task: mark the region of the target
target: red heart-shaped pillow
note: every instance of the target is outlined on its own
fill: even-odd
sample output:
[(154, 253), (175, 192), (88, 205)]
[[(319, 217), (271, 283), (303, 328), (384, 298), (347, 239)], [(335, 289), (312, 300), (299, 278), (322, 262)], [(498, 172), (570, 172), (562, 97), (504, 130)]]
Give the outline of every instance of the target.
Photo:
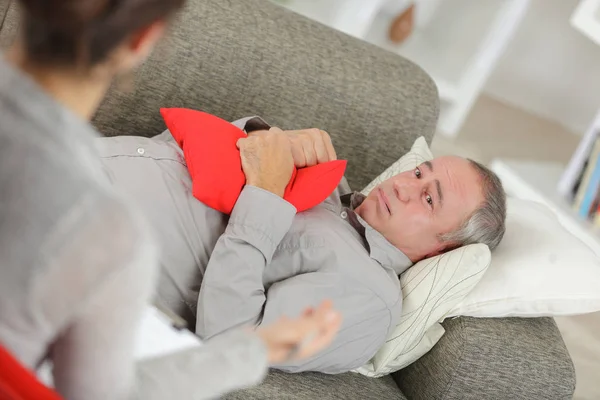
[[(245, 132), (228, 122), (211, 114), (184, 108), (162, 108), (161, 113), (168, 128), (182, 150), (192, 179), (192, 188), (194, 197), (209, 206), (226, 214), (230, 214), (245, 184), (245, 176), (242, 169), (240, 155), (236, 145), (238, 140), (246, 136)], [(310, 167), (295, 170), (284, 194), (284, 199), (294, 205), (299, 212), (312, 208), (325, 200), (336, 188), (343, 176), (346, 166), (346, 160), (336, 160)]]

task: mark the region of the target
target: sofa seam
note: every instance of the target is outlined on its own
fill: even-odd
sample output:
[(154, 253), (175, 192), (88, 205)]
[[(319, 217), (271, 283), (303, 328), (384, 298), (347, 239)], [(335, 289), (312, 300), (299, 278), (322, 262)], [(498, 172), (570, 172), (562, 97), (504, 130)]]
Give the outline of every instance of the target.
[(447, 395), (451, 390), (460, 371), (462, 370), (465, 359), (466, 348), (469, 347), (470, 342), (468, 332), (466, 332), (469, 328), (465, 322), (464, 324), (463, 318), (459, 318), (460, 326), (461, 335), (463, 338), (462, 342), (464, 343), (461, 350), (459, 360), (458, 368), (455, 369), (447, 386), (442, 395), (440, 399), (441, 400), (447, 399)]

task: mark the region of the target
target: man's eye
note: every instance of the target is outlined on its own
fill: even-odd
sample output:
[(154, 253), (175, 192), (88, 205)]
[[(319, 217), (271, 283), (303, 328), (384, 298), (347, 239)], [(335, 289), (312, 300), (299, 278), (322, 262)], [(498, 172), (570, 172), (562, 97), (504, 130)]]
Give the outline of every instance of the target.
[(420, 178), (422, 174), (419, 168), (416, 168), (415, 171), (415, 176), (418, 178)]
[(433, 200), (431, 196), (430, 195), (426, 195), (426, 200), (429, 205), (433, 205)]

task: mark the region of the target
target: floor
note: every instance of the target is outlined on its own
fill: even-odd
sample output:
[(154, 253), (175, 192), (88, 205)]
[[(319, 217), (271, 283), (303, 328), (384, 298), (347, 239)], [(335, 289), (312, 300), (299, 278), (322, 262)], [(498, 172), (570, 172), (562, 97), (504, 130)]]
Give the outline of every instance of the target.
[(476, 102), (458, 135), (454, 140), (450, 140), (443, 136), (439, 135), (435, 137), (432, 148), (440, 154), (456, 154), (469, 157), (481, 162), (489, 162), (493, 158), (508, 158), (544, 161), (557, 161), (567, 163), (579, 143), (580, 137), (568, 131), (557, 123), (540, 118), (523, 111), (507, 105), (490, 97), (483, 95)]
[[(484, 95), (479, 98), (459, 134), (452, 140), (438, 134), (433, 140), (432, 149), (435, 156), (454, 154), (470, 158), (486, 163), (497, 157), (568, 162), (581, 137), (568, 131), (557, 123), (540, 118)], [(600, 313), (579, 316), (556, 318), (557, 323), (574, 362), (577, 375), (577, 387), (574, 400), (600, 400), (600, 385), (597, 381), (600, 376)]]

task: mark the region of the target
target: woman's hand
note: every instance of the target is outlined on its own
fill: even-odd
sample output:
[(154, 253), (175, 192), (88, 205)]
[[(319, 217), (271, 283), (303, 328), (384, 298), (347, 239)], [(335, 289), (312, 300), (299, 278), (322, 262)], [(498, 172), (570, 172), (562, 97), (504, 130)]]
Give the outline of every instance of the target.
[(271, 325), (257, 329), (257, 334), (266, 344), (270, 364), (277, 364), (288, 361), (305, 359), (312, 356), (327, 347), (332, 341), (339, 330), (342, 319), (340, 314), (333, 310), (331, 302), (325, 301), (316, 309), (307, 309), (300, 318), (292, 319), (283, 317)]
[(278, 132), (283, 132), (290, 142), (292, 154), (296, 168), (300, 168), (312, 166), (330, 161), (336, 160), (337, 156), (330, 137), (326, 131), (315, 129), (296, 130), (282, 131), (277, 128), (273, 128), (269, 131), (256, 131), (249, 134), (250, 137), (255, 136), (261, 136), (270, 132), (274, 129)]
[(294, 163), (291, 151), (291, 145), (289, 140), (279, 128), (272, 128), (268, 131), (261, 131), (260, 134), (253, 135), (238, 140), (237, 145), (240, 151), (243, 171), (246, 177), (246, 184), (264, 189), (282, 197), (293, 173)]

